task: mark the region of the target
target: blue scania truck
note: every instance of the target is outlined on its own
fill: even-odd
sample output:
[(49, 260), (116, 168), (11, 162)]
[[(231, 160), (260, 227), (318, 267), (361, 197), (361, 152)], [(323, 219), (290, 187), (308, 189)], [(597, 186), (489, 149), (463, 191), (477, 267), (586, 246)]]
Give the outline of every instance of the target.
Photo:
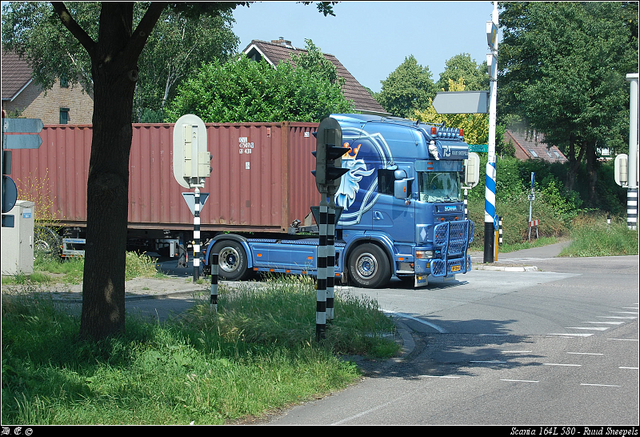
[[(342, 145), (349, 150), (342, 156), (342, 167), (347, 169), (334, 196), (335, 205), (342, 211), (336, 224), (335, 245), (335, 267), (336, 283), (351, 283), (356, 286), (370, 288), (384, 287), (392, 276), (413, 281), (415, 287), (428, 286), (429, 277), (453, 278), (472, 269), (468, 249), (474, 234), (474, 223), (466, 218), (462, 196), (463, 184), (475, 185), (465, 171), (465, 164), (469, 157), (469, 148), (460, 129), (427, 124), (404, 119), (361, 114), (333, 114), (342, 131)], [(219, 234), (205, 243), (204, 272), (210, 274), (212, 254), (218, 253), (219, 277), (224, 280), (243, 280), (252, 272), (273, 272), (316, 276), (319, 239), (309, 228), (298, 226), (297, 232), (266, 238), (230, 233)]]

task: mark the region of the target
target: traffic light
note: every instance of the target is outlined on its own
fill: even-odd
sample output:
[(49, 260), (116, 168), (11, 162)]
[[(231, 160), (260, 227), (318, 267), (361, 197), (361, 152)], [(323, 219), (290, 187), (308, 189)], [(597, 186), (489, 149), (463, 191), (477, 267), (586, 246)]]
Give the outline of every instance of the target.
[(346, 168), (342, 168), (342, 156), (350, 149), (342, 146), (342, 134), (340, 124), (334, 119), (329, 117), (322, 120), (320, 124), (316, 135), (317, 143), (316, 151), (312, 152), (316, 159), (316, 170), (312, 172), (316, 179), (316, 184), (320, 193), (325, 193), (329, 196), (333, 196), (339, 185), (340, 178), (349, 170)]

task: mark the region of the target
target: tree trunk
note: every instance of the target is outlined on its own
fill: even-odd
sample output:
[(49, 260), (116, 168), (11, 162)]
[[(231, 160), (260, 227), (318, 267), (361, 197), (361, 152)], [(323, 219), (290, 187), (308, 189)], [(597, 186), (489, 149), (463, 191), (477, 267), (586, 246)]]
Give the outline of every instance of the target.
[(598, 165), (596, 149), (596, 142), (592, 140), (593, 141), (585, 141), (584, 147), (586, 151), (586, 168), (588, 179), (588, 186), (589, 190), (588, 192), (589, 202), (591, 207), (598, 207), (597, 184), (598, 179), (597, 174), (597, 165)]
[(131, 118), (133, 97), (137, 75), (137, 59), (127, 59), (123, 54), (132, 32), (133, 4), (121, 4), (104, 2), (100, 19), (100, 36), (92, 57), (92, 70), (94, 82), (94, 99), (93, 132), (87, 188), (87, 237), (83, 284), (83, 300), (80, 333), (81, 338), (99, 339), (124, 332), (125, 322), (125, 270), (128, 206), (129, 159), (132, 134)]

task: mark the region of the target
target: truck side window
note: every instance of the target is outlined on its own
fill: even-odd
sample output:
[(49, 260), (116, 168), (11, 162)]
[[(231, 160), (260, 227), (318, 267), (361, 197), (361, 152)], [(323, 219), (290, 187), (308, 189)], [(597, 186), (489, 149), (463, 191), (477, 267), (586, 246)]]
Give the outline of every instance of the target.
[(394, 193), (394, 182), (395, 178), (394, 174), (394, 170), (378, 169), (378, 191), (380, 194), (393, 195)]

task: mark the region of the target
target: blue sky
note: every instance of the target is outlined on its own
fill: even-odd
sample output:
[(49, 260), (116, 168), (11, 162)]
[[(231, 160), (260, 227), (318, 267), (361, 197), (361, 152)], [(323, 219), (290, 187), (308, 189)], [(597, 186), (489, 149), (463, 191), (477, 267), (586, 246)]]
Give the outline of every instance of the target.
[(488, 49), (485, 31), (486, 22), (492, 20), (493, 2), (463, 1), (442, 2), (398, 1), (344, 1), (334, 5), (335, 16), (325, 16), (317, 10), (315, 4), (305, 5), (290, 1), (252, 3), (249, 7), (238, 6), (233, 14), (236, 21), (232, 29), (240, 39), (239, 49), (243, 50), (253, 39), (269, 41), (282, 37), (290, 41), (294, 47), (305, 48), (305, 38), (309, 39), (324, 52), (335, 55), (360, 83), (376, 92), (381, 90), (381, 81), (386, 79), (408, 56), (413, 55), (419, 64), (430, 69), (435, 83), (444, 69), (446, 60), (460, 53), (467, 53), (479, 64), (485, 61)]

